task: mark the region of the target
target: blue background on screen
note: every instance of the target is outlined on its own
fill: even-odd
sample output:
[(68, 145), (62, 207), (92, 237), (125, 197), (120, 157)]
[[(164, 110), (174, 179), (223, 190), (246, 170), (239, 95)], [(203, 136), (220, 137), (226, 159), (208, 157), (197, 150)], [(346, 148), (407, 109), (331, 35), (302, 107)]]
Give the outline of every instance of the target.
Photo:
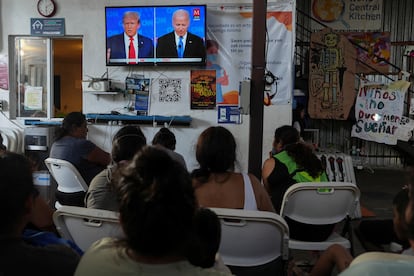
[[(111, 36), (123, 33), (122, 19), (123, 15), (126, 11), (135, 11), (140, 14), (141, 22), (141, 26), (138, 33), (152, 39), (155, 47), (156, 38), (173, 31), (172, 22), (172, 15), (175, 10), (180, 9), (184, 9), (188, 11), (190, 15), (190, 24), (189, 31), (205, 40), (206, 30), (206, 6), (201, 5), (197, 6), (191, 5), (193, 6), (158, 6), (154, 7), (148, 6), (135, 7), (131, 6), (127, 7), (106, 7), (106, 36), (107, 38)], [(193, 17), (193, 9), (199, 9), (200, 15), (199, 20)]]
[(122, 25), (123, 14), (128, 11), (134, 11), (140, 14), (141, 27), (138, 31), (138, 33), (152, 39), (154, 38), (154, 7), (106, 7), (106, 37), (111, 37), (111, 36), (123, 33), (123, 23)]
[[(205, 6), (175, 6), (171, 7), (156, 7), (156, 38), (166, 34), (173, 31), (172, 22), (172, 15), (176, 10), (180, 9), (184, 9), (188, 11), (190, 15), (190, 25), (188, 31), (204, 39), (206, 34), (205, 25), (206, 16), (205, 11)], [(194, 19), (193, 14), (194, 9), (200, 9), (200, 15), (199, 19)]]

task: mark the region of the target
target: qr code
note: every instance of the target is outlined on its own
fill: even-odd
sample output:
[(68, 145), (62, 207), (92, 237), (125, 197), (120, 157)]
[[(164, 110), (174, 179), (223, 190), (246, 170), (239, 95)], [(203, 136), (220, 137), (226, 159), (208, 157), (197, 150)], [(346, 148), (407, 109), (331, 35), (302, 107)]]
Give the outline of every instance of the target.
[(182, 94), (181, 96), (182, 90), (182, 80), (180, 79), (159, 79), (159, 101), (162, 102), (178, 102), (181, 100)]

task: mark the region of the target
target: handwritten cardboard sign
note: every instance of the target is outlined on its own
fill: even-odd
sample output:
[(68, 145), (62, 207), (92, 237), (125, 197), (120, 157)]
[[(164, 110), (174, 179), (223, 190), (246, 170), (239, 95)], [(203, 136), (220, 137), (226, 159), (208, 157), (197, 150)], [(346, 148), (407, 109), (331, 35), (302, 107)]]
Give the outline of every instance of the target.
[(355, 112), (356, 122), (353, 126), (351, 136), (360, 138), (366, 140), (393, 145), (397, 144), (397, 140), (407, 141), (411, 136), (411, 132), (414, 128), (414, 121), (403, 115), (403, 106), (406, 93), (411, 83), (402, 80), (393, 82), (389, 84), (382, 84), (364, 83), (360, 86), (355, 105)]

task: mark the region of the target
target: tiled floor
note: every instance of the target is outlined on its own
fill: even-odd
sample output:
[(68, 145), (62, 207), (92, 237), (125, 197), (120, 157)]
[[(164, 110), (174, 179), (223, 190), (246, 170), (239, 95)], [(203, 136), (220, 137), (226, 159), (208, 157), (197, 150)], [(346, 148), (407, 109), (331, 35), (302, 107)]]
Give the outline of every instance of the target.
[(397, 170), (389, 169), (357, 170), (356, 168), (355, 172), (357, 185), (361, 192), (361, 200), (360, 198), (361, 205), (374, 213), (376, 217), (383, 218), (392, 217), (392, 200), (394, 196), (402, 187), (405, 183), (405, 171), (401, 169)]
[[(392, 218), (393, 215), (392, 210), (392, 202), (393, 198), (405, 183), (405, 178), (406, 172), (401, 169), (389, 169), (357, 170), (356, 168), (355, 172), (357, 185), (361, 192), (361, 197), (360, 202), (362, 207), (369, 211), (373, 216), (364, 216), (359, 220), (354, 221), (353, 225), (355, 229), (360, 221), (360, 220), (381, 219)], [(359, 255), (365, 251), (354, 234), (353, 242), (355, 251), (355, 255)]]

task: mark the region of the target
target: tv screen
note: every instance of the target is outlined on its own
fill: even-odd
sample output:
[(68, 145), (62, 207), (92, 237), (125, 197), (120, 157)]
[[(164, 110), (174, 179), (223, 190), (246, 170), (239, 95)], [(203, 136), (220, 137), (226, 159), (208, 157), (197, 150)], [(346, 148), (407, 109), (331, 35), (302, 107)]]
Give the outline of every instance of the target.
[(205, 43), (206, 37), (206, 5), (176, 5), (172, 6), (135, 6), (105, 7), (106, 31), (106, 64), (109, 66), (113, 65), (117, 66), (144, 65), (205, 65), (206, 57)]

